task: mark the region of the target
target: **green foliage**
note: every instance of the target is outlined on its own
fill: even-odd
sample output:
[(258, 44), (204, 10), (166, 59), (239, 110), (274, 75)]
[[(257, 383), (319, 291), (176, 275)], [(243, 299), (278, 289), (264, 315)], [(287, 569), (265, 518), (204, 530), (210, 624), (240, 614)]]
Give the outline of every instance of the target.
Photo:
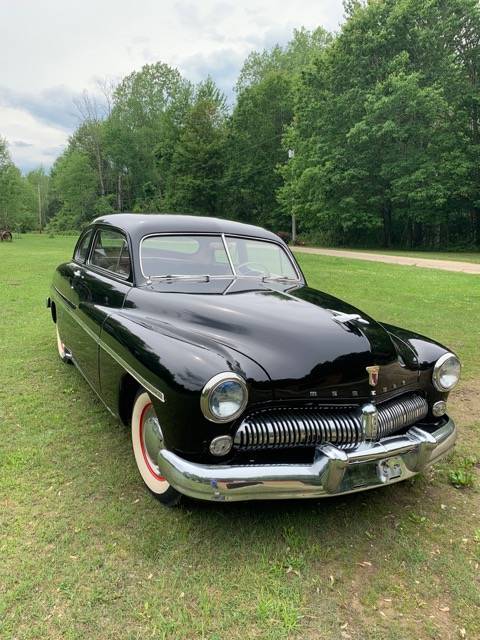
[(57, 231), (66, 230), (70, 228), (78, 228), (93, 217), (95, 203), (97, 192), (97, 177), (87, 154), (74, 148), (70, 148), (56, 161), (52, 173), (52, 189), (60, 204), (60, 211), (49, 224), (49, 228)]
[(458, 488), (474, 487), (475, 481), (475, 467), (477, 460), (473, 457), (465, 457), (459, 461), (455, 468), (451, 469), (448, 476), (451, 484)]
[(277, 163), (285, 162), (286, 154), (281, 145), (281, 140), (285, 125), (290, 122), (292, 115), (291, 81), (288, 76), (279, 71), (270, 71), (261, 81), (249, 87), (239, 94), (237, 104), (231, 119), (225, 153), (225, 171), (223, 179), (223, 199), (225, 212), (230, 216), (248, 222), (255, 222), (262, 225), (269, 225), (279, 218), (279, 208), (275, 194), (280, 184), (280, 178), (276, 171)]
[(225, 98), (210, 78), (205, 83), (201, 83), (197, 89), (193, 103), (186, 117), (184, 126), (172, 158), (166, 198), (167, 208), (174, 211), (207, 215), (218, 213), (218, 197), (220, 180), (222, 176), (225, 135), (226, 111)]
[(0, 137), (0, 228), (4, 228), (16, 231), (22, 231), (33, 228), (35, 222), (33, 197), (34, 193), (32, 184), (23, 178), (19, 170), (13, 163), (10, 157), (6, 140)]
[(51, 178), (34, 172), (25, 180), (11, 163), (4, 142), (0, 150), (0, 215), (4, 222), (19, 228), (41, 227), (47, 221), (52, 229), (78, 228), (98, 215), (120, 211), (149, 212), (171, 211), (228, 217), (288, 232), (295, 213), (301, 237), (332, 244), (438, 249), (442, 247), (476, 250), (480, 245), (480, 10), (477, 0), (379, 0), (375, 2), (345, 1), (345, 22), (336, 36), (320, 28), (295, 30), (289, 43), (249, 54), (240, 72), (231, 110), (210, 77), (195, 87), (176, 70), (160, 62), (147, 65), (121, 80), (104, 106), (85, 94), (77, 105), (82, 121), (52, 169)]
[(337, 241), (348, 244), (375, 241), (384, 244), (441, 246), (467, 236), (471, 244), (480, 244), (480, 211), (478, 207), (479, 93), (478, 86), (480, 11), (476, 2), (469, 0), (419, 2), (415, 0), (386, 0), (361, 6), (357, 1), (347, 7), (348, 19), (338, 37), (296, 82), (294, 120), (284, 140), (285, 148), (295, 148), (295, 159), (280, 170), (285, 182), (279, 191), (279, 198), (287, 208), (296, 212), (306, 229), (313, 230), (324, 226), (333, 231)]
[(323, 51), (331, 37), (324, 29), (319, 28), (311, 33), (303, 29), (295, 31), (292, 41), (284, 48), (276, 45), (271, 51), (254, 52), (246, 59), (237, 84), (237, 101), (231, 117), (225, 155), (225, 170), (223, 184), (223, 208), (226, 214), (237, 219), (268, 226), (277, 230), (288, 230), (290, 209), (277, 199), (277, 190), (281, 187), (282, 179), (276, 167), (287, 162), (287, 153), (281, 141), (286, 128), (292, 121), (294, 104), (293, 88), (297, 80), (313, 59)]

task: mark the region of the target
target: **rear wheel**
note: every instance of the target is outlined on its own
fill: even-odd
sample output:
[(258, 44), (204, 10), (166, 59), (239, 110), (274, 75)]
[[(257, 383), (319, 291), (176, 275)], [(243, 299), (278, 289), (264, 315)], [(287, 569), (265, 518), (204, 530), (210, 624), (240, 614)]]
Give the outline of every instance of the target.
[(141, 476), (146, 486), (156, 499), (168, 506), (174, 506), (180, 502), (181, 494), (173, 488), (161, 474), (157, 462), (158, 453), (163, 446), (163, 436), (160, 424), (150, 397), (148, 393), (142, 390), (136, 396), (133, 409), (131, 423), (132, 444), (136, 463)]
[(72, 363), (70, 352), (66, 348), (61, 338), (58, 326), (58, 322), (55, 326), (56, 326), (56, 330), (57, 348), (60, 359), (65, 363)]

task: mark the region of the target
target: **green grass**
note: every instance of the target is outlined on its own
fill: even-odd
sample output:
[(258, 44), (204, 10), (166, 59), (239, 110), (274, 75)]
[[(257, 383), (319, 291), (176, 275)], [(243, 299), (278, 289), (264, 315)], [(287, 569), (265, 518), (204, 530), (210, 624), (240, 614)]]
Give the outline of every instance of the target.
[(464, 365), (464, 377), (477, 376), (480, 362), (480, 324), (477, 320), (480, 316), (480, 280), (474, 275), (396, 265), (297, 253), (297, 257), (306, 275), (310, 285), (342, 297), (379, 320), (407, 328), (426, 335), (441, 342), (458, 353)]
[(463, 410), (464, 401), (476, 408), (480, 306), (477, 278), (467, 275), (306, 255), (299, 257), (311, 285), (341, 296), (378, 317), (429, 334), (453, 347), (464, 359), (466, 380), (457, 403), (461, 437), (456, 457), (411, 482), (368, 493), (320, 501), (219, 505), (187, 501), (177, 510), (165, 509), (145, 492), (135, 469), (127, 431), (112, 419), (74, 368), (61, 364), (56, 355), (53, 326), (44, 305), (53, 268), (70, 255), (75, 238), (24, 236), (0, 247), (0, 638), (13, 639), (228, 639), (337, 638), (397, 640), (459, 637), (462, 628), (470, 639), (479, 636), (480, 603), (478, 581), (480, 516), (477, 466), (473, 466), (474, 486), (456, 490), (448, 478), (467, 459), (479, 459), (479, 417)]

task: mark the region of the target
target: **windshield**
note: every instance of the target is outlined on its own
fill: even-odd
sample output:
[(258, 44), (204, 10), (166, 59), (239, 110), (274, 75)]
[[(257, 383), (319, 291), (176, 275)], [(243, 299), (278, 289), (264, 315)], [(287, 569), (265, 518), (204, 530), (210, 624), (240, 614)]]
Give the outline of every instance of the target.
[(226, 236), (226, 242), (230, 256), (237, 275), (246, 276), (255, 276), (274, 277), (290, 279), (299, 279), (290, 259), (282, 247), (272, 242)]
[(181, 277), (232, 277), (232, 276), (297, 279), (297, 274), (287, 254), (280, 245), (271, 242), (244, 238), (226, 237), (224, 242), (222, 236), (208, 235), (159, 235), (146, 237), (142, 240), (140, 254), (142, 271), (145, 277), (154, 278)]

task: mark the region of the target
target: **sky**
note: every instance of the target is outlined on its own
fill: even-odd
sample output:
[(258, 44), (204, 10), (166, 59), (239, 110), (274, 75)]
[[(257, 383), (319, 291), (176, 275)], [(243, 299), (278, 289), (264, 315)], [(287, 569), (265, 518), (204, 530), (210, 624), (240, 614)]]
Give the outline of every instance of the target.
[(342, 20), (342, 0), (298, 0), (286, 3), (280, 0), (139, 0), (135, 2), (120, 0), (0, 0), (0, 135), (7, 139), (12, 159), (25, 172), (40, 165), (49, 168), (65, 146), (69, 135), (79, 122), (75, 103), (85, 90), (91, 93), (98, 93), (98, 82), (114, 83), (145, 64), (161, 61), (178, 68), (185, 77), (197, 83), (210, 74), (224, 92), (230, 97), (243, 61), (252, 50), (259, 50), (288, 42), (295, 28), (305, 27), (311, 29), (321, 26), (332, 31), (337, 30)]

